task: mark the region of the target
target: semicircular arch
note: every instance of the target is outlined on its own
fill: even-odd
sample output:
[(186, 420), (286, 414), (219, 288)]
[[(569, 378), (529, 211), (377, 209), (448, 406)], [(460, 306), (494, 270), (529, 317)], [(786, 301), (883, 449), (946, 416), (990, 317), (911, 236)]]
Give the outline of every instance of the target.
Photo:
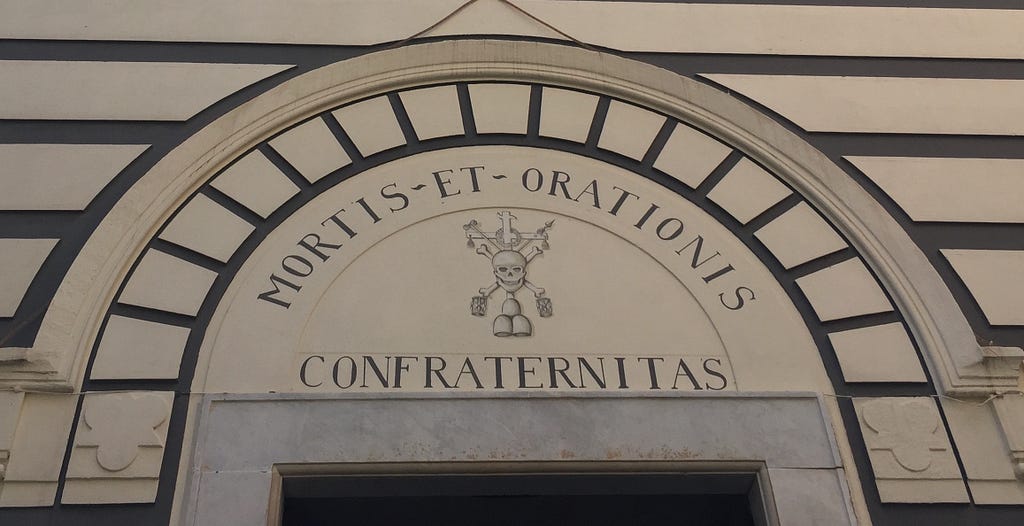
[[(598, 115), (606, 119), (612, 101), (700, 130), (734, 148), (733, 165), (745, 159), (781, 180), (849, 240), (850, 247), (879, 278), (924, 354), (933, 376), (945, 389), (969, 387), (981, 355), (967, 324), (935, 272), (906, 235), (869, 195), (812, 147), (746, 105), (710, 87), (630, 60), (554, 44), (519, 43), (510, 57), (509, 48), (487, 41), (454, 41), (411, 46), (351, 60), (307, 74), (252, 100), (184, 142), (133, 187), (98, 228), (67, 276), (43, 322), (36, 350), (51, 355), (57, 371), (70, 380), (81, 375), (103, 319), (99, 305), (110, 303), (149, 242), (182, 204), (226, 167), (274, 135), (345, 104), (423, 86), (483, 81), (556, 86), (594, 95)], [(584, 142), (560, 141), (586, 153), (588, 148), (617, 163), (634, 161), (635, 168), (665, 178), (667, 173), (655, 167), (656, 156), (638, 159), (635, 150), (625, 154)], [(439, 146), (426, 141), (370, 156), (381, 161)], [(662, 149), (672, 137), (670, 124), (662, 124), (651, 138)], [(628, 131), (621, 133), (621, 148), (633, 148)], [(498, 134), (488, 140), (507, 142), (516, 136)], [(485, 134), (477, 134), (474, 141), (486, 143)], [(677, 188), (697, 190), (677, 180)]]
[[(675, 122), (713, 137), (733, 148), (732, 167), (744, 161), (774, 177), (797, 195), (780, 213), (805, 202), (848, 240), (851, 257), (862, 258), (904, 318), (934, 378), (947, 390), (971, 386), (982, 356), (962, 315), (934, 270), (902, 230), (869, 195), (825, 157), (774, 122), (731, 97), (708, 86), (653, 67), (617, 57), (559, 45), (523, 42), (511, 47), (488, 41), (455, 41), (408, 46), (329, 66), (292, 80), (243, 105), (195, 135), (157, 164), (113, 209), (88, 242), (68, 274), (42, 324), (35, 352), (50, 357), (58, 377), (74, 383), (81, 379), (107, 315), (105, 306), (113, 303), (158, 232), (192, 196), (248, 152), (274, 149), (265, 142), (295, 125), (354, 102), (389, 97), (416, 87), (460, 84), (480, 82), (529, 84), (534, 91), (545, 85), (593, 96), (602, 119), (619, 118), (614, 103), (662, 118), (651, 143), (661, 140), (660, 149), (671, 140)], [(583, 154), (589, 148), (615, 163), (634, 163), (633, 169), (666, 178), (646, 149), (638, 158), (628, 130), (618, 133), (619, 152), (585, 138), (577, 147)], [(380, 162), (440, 146), (425, 142), (379, 153)], [(735, 216), (716, 211), (727, 221), (739, 222)], [(269, 233), (270, 226), (256, 226), (256, 232)], [(645, 120), (628, 112), (621, 118)], [(692, 191), (711, 191), (696, 184)], [(506, 143), (511, 136), (494, 136)]]

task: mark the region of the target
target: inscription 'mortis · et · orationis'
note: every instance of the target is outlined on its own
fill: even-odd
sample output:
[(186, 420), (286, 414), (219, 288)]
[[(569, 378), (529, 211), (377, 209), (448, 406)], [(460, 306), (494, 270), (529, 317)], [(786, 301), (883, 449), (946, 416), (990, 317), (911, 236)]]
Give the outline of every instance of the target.
[[(293, 247), (268, 274), (264, 287), (256, 295), (257, 299), (276, 308), (289, 309), (302, 292), (312, 275), (330, 264), (329, 260), (363, 229), (388, 225), (390, 217), (400, 215), (418, 206), (440, 206), (430, 197), (442, 199), (441, 204), (472, 195), (491, 192), (519, 192), (519, 196), (555, 197), (589, 209), (602, 210), (663, 243), (673, 243), (672, 251), (681, 258), (681, 264), (668, 263), (668, 267), (697, 273), (703, 285), (715, 288), (718, 304), (730, 311), (737, 311), (756, 300), (755, 289), (737, 282), (737, 268), (719, 250), (706, 246), (705, 234), (661, 205), (619, 185), (598, 177), (575, 181), (567, 171), (532, 167), (514, 169), (522, 175), (515, 179), (504, 174), (511, 170), (488, 168), (483, 162), (466, 166), (428, 171), (431, 177), (422, 179), (413, 174), (409, 179), (388, 182), (365, 194), (343, 199), (356, 206), (341, 208), (320, 220), (319, 224), (298, 237)], [(495, 319), (494, 334), (500, 336), (531, 336), (533, 325), (522, 313), (513, 293), (523, 287), (533, 290), (541, 318), (551, 316), (552, 304), (542, 291), (524, 278), (530, 261), (546, 249), (546, 239), (551, 221), (533, 233), (523, 233), (512, 228), (513, 215), (506, 210), (497, 231), (485, 234), (476, 220), (464, 225), (472, 247), (481, 242), (480, 254), (490, 259), (497, 279), (473, 299), (472, 312), (479, 316), (485, 315), (487, 297), (501, 287), (513, 301), (503, 303), (509, 310)], [(615, 200), (599, 199), (609, 191), (614, 192)], [(507, 268), (504, 279), (497, 276), (499, 267)], [(465, 175), (462, 180), (452, 178), (457, 172)], [(529, 246), (539, 240), (541, 248)]]

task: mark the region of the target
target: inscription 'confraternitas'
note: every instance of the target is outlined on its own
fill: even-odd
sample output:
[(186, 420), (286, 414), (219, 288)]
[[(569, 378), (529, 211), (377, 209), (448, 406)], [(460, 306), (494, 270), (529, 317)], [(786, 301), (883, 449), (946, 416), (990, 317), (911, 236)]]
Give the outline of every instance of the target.
[(732, 375), (725, 360), (720, 357), (692, 356), (585, 356), (427, 355), (334, 355), (313, 354), (303, 356), (299, 365), (299, 380), (305, 388), (313, 390), (341, 390), (345, 391), (420, 390), (649, 390), (717, 391), (729, 388)]
[(520, 191), (561, 199), (602, 210), (646, 234), (653, 235), (661, 242), (673, 244), (673, 250), (681, 259), (685, 270), (696, 272), (705, 285), (717, 288), (716, 293), (722, 308), (735, 311), (756, 299), (755, 291), (749, 286), (719, 286), (719, 279), (737, 270), (717, 251), (705, 246), (704, 234), (689, 231), (682, 219), (666, 213), (662, 206), (626, 188), (617, 185), (601, 186), (596, 178), (582, 183), (564, 170), (529, 167), (515, 177), (491, 171), (484, 165), (470, 165), (425, 172), (424, 181), (403, 189), (396, 181), (382, 185), (376, 194), (362, 196), (354, 200), (348, 209), (343, 208), (322, 220), (317, 228), (297, 240), (295, 250), (282, 258), (277, 269), (268, 276), (266, 289), (257, 294), (257, 300), (282, 309), (288, 309), (300, 296), (306, 279), (315, 273), (361, 231), (387, 221), (388, 216), (400, 214), (414, 205), (423, 193), (442, 200), (457, 199), (462, 195), (485, 192), (490, 188), (514, 187)]

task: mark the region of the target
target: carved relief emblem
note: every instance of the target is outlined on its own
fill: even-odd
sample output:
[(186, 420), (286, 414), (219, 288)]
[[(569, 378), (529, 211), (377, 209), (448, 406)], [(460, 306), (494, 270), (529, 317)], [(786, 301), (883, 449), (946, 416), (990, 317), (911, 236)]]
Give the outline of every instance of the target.
[(138, 457), (140, 447), (164, 447), (164, 437), (155, 430), (169, 417), (170, 409), (166, 401), (159, 396), (147, 393), (118, 393), (87, 398), (83, 405), (82, 420), (85, 425), (81, 430), (77, 445), (96, 447), (96, 460), (103, 469), (112, 472), (122, 471), (129, 467)]
[(879, 399), (864, 405), (862, 412), (862, 419), (876, 435), (872, 437), (865, 437), (870, 449), (890, 451), (901, 467), (912, 472), (923, 472), (933, 464), (934, 452), (947, 450), (945, 437), (939, 434), (940, 424), (939, 416), (933, 405), (921, 400)]
[[(516, 295), (524, 286), (534, 294), (537, 311), (541, 317), (550, 317), (553, 313), (551, 300), (545, 296), (545, 289), (536, 286), (526, 279), (528, 266), (537, 257), (550, 248), (548, 244), (548, 231), (552, 228), (554, 220), (549, 221), (532, 233), (523, 233), (513, 227), (513, 220), (519, 219), (506, 210), (498, 213), (500, 227), (491, 233), (482, 231), (479, 222), (474, 219), (464, 226), (468, 248), (476, 248), (476, 253), (486, 257), (490, 260), (495, 282), (479, 289), (479, 294), (471, 299), (471, 315), (482, 317), (486, 315), (488, 299), (500, 288), (505, 294), (500, 313), (493, 321), (493, 334), (500, 337), (513, 336), (518, 337), (531, 336), (533, 331), (531, 321), (524, 315)], [(539, 241), (540, 247), (532, 245)]]

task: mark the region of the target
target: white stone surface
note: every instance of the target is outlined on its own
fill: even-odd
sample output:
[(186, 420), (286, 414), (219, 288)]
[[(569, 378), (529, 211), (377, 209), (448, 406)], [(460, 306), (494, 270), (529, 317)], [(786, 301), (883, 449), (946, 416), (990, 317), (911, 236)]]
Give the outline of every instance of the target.
[[(849, 56), (874, 56), (1024, 58), (1024, 45), (1018, 37), (1024, 14), (1012, 9), (951, 9), (785, 5), (674, 4), (655, 2), (626, 2), (518, 0), (514, 4), (579, 40), (598, 46), (631, 51)], [(60, 0), (6, 1), (0, 4), (7, 15), (0, 23), (0, 31), (9, 38), (274, 43), (345, 45), (370, 45), (401, 40), (418, 33), (464, 4), (464, 0), (347, 0), (339, 10), (337, 3), (320, 0), (274, 0), (262, 2), (260, 10), (252, 10), (247, 2), (219, 2), (214, 6), (201, 0), (153, 0), (143, 6), (130, 0), (75, 5), (73, 10)], [(430, 34), (503, 34), (565, 38), (495, 0), (470, 6)], [(907, 38), (907, 27), (927, 27), (932, 29)]]
[(807, 131), (818, 132), (957, 134), (999, 135), (1024, 135), (1024, 107), (1016, 103), (1024, 96), (1024, 80), (829, 76), (785, 75), (708, 74), (702, 76), (750, 98), (785, 117)]
[(408, 115), (418, 139), (423, 140), (441, 137), (461, 135), (465, 133), (457, 90), (454, 85), (446, 85), (419, 89), (401, 92), (399, 96)]
[(160, 323), (112, 315), (109, 319), (97, 350), (90, 377), (94, 379), (177, 379), (182, 355), (190, 330), (184, 327), (173, 326)]
[[(1024, 469), (1024, 396), (1020, 395), (1016, 396), (1001, 396), (992, 400), (992, 405), (1012, 460), (1015, 474), (1019, 477), (1017, 483), (1010, 487), (1003, 486), (1003, 495), (1010, 494), (1009, 496), (1000, 496), (1002, 498), (1019, 504), (1024, 498), (1024, 482), (1021, 478), (1021, 473)], [(1024, 382), (1018, 375), (1018, 386)], [(1022, 370), (1018, 361), (1018, 371)]]
[(619, 153), (636, 160), (642, 160), (665, 121), (665, 117), (648, 110), (629, 104), (613, 100), (610, 104), (598, 143), (598, 147)]
[(1024, 223), (1024, 159), (913, 158), (905, 157), (846, 157), (891, 198), (915, 221), (1007, 223)]
[(290, 198), (299, 192), (299, 188), (281, 172), (259, 151), (252, 151), (215, 178), (210, 184), (247, 208), (264, 218), (269, 216)]
[(285, 65), (141, 62), (45, 61), (9, 60), (0, 62), (0, 77), (6, 80), (0, 84), (0, 119), (150, 120), (177, 121), (188, 119), (214, 103), (243, 88), (292, 67)]
[(50, 393), (29, 393), (24, 396), (20, 417), (10, 451), (10, 458), (0, 492), (0, 507), (40, 506), (53, 506), (57, 484), (78, 400), (78, 395)]
[(0, 187), (4, 188), (0, 195), (0, 210), (83, 210), (103, 187), (140, 154), (147, 149), (149, 145), (26, 144), (0, 144)]
[[(0, 392), (0, 454), (9, 452), (12, 447), (20, 413), (25, 394), (11, 391)], [(6, 466), (6, 459), (2, 459), (0, 465)]]
[(254, 226), (202, 194), (197, 194), (175, 217), (160, 234), (161, 239), (180, 245), (223, 262), (227, 262), (241, 243), (255, 230)]
[[(608, 460), (608, 452), (618, 452), (617, 460), (715, 460), (764, 461), (769, 468), (837, 468), (839, 462), (830, 439), (828, 426), (816, 399), (808, 396), (671, 396), (610, 396), (567, 400), (547, 396), (496, 398), (361, 399), (327, 398), (256, 399), (214, 402), (214, 417), (206, 422), (201, 430), (203, 471), (245, 471), (265, 468), (275, 463), (360, 462), (375, 458), (395, 462), (453, 461), (472, 454), (484, 459), (549, 461), (566, 460)], [(393, 415), (381, 420), (380, 414)]]
[(149, 249), (142, 258), (121, 294), (118, 302), (192, 316), (196, 315), (217, 274), (211, 271), (157, 250)]
[(380, 96), (341, 108), (332, 112), (361, 154), (365, 157), (381, 151), (406, 144), (405, 137), (399, 125), (389, 100), (386, 96)]
[(598, 97), (590, 94), (562, 89), (546, 87), (542, 90), (541, 100), (540, 135), (568, 140), (580, 143), (586, 142), (598, 102)]
[[(437, 397), (426, 399), (283, 398), (279, 395), (214, 399), (205, 407), (197, 436), (199, 447), (193, 466), (196, 492), (191, 501), (195, 524), (233, 524), (231, 514), (244, 501), (248, 523), (259, 522), (271, 496), (269, 481), (271, 467), (276, 463), (445, 462), (472, 460), (549, 462), (569, 472), (580, 462), (637, 461), (677, 462), (681, 471), (690, 463), (709, 459), (717, 463), (763, 461), (768, 467), (775, 497), (790, 518), (828, 518), (830, 525), (851, 522), (836, 453), (822, 408), (814, 397), (786, 395), (757, 397), (737, 396), (690, 396), (608, 397), (568, 399), (535, 395), (501, 399)], [(813, 496), (817, 503), (800, 510), (788, 505)]]
[(508, 84), (474, 83), (468, 86), (476, 129), (479, 134), (507, 133), (524, 135), (528, 132), (529, 106), (531, 90), (530, 85), (516, 84)]
[(853, 402), (859, 421), (880, 496), (882, 502), (927, 503), (956, 502), (970, 502), (941, 417), (933, 399), (929, 397), (900, 397), (896, 398), (856, 398)]
[(720, 206), (741, 223), (745, 224), (793, 192), (772, 175), (745, 157), (708, 193), (708, 198)]
[(5, 480), (0, 485), (0, 507), (49, 507), (54, 505), (58, 483), (54, 481), (27, 481)]
[(893, 311), (892, 306), (869, 271), (858, 258), (852, 258), (797, 279), (796, 282), (807, 298), (821, 321), (827, 321), (861, 315)]
[(844, 482), (842, 469), (823, 469), (815, 470), (778, 468), (768, 470), (773, 492), (777, 496), (776, 503), (780, 524), (789, 525), (853, 525), (852, 508), (847, 497), (848, 489)]
[(850, 383), (863, 382), (927, 382), (918, 357), (903, 325), (899, 323), (886, 324), (830, 333), (829, 338), (837, 356), (845, 381)]
[(755, 232), (755, 237), (763, 243), (785, 268), (789, 269), (822, 256), (830, 254), (847, 247), (846, 243), (826, 221), (805, 202), (801, 202)]
[(170, 391), (152, 392), (86, 393), (67, 471), (67, 479), (61, 501), (65, 504), (143, 503), (155, 500), (170, 412), (174, 393)]
[(732, 149), (713, 138), (689, 126), (679, 123), (674, 129), (670, 137), (655, 162), (653, 167), (668, 174), (692, 188), (696, 188), (728, 156)]
[(4, 269), (0, 274), (0, 317), (10, 317), (14, 315), (31, 283), (49, 254), (57, 243), (57, 239), (0, 239), (0, 269)]
[(1007, 447), (1007, 442), (992, 404), (981, 405), (983, 399), (968, 399), (963, 401), (942, 399), (941, 403), (948, 425), (962, 462), (975, 503), (985, 505), (1024, 505), (1024, 482), (1020, 481), (1015, 474)]
[(69, 478), (65, 483), (61, 500), (61, 504), (138, 504), (155, 502), (159, 484), (158, 479), (110, 479), (96, 480), (73, 478)]
[(3, 503), (3, 476), (6, 471), (9, 460), (10, 451), (13, 446), (25, 393), (9, 391), (0, 391), (0, 503)]
[(312, 184), (328, 174), (351, 163), (350, 158), (322, 119), (314, 118), (286, 132), (270, 141), (270, 145), (293, 166)]
[(1006, 250), (983, 250), (947, 249), (940, 252), (947, 259), (980, 306), (988, 322), (994, 325), (1024, 325), (1024, 251)]
[(198, 525), (208, 524), (220, 526), (246, 526), (268, 524), (268, 506), (262, 504), (268, 501), (268, 497), (271, 493), (271, 483), (273, 476), (269, 469), (263, 470), (219, 472), (206, 471), (199, 475), (202, 488), (197, 505), (196, 516), (200, 518), (189, 524)]

